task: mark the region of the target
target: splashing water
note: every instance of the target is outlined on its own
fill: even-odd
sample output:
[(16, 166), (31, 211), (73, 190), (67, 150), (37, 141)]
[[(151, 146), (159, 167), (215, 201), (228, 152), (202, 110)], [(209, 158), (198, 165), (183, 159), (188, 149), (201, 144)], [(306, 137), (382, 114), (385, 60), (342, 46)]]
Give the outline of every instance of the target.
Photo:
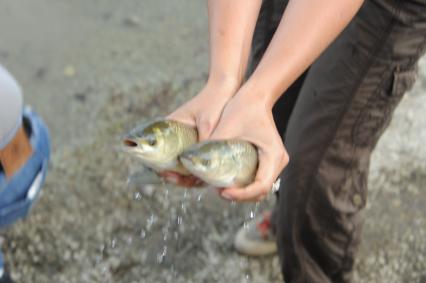
[(255, 219), (258, 212), (260, 203), (258, 202), (257, 201), (254, 205), (253, 209), (252, 207), (249, 213), (249, 219), (245, 221), (244, 221), (243, 225), (244, 229), (248, 229), (250, 226), (250, 222), (251, 222)]
[(165, 258), (167, 254), (167, 246), (164, 246), (162, 250), (157, 256), (157, 262), (158, 264), (162, 264), (163, 263)]
[(146, 229), (148, 231), (150, 231), (153, 225), (157, 220), (156, 216), (155, 216), (152, 212), (150, 216), (147, 220)]

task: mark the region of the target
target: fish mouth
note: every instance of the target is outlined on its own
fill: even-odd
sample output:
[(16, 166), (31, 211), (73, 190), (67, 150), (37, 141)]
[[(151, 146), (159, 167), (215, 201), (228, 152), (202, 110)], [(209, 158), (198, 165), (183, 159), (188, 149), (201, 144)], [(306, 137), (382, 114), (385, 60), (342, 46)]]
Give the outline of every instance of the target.
[(138, 145), (134, 140), (130, 139), (124, 139), (123, 141), (123, 145), (125, 145), (127, 147), (134, 148), (138, 146)]

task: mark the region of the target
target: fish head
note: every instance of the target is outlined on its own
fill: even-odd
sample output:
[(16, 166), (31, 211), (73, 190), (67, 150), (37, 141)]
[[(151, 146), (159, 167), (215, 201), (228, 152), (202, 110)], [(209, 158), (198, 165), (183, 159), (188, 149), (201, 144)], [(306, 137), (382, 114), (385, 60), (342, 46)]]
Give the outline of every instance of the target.
[(195, 145), (184, 151), (180, 156), (180, 160), (184, 167), (193, 174), (209, 184), (221, 187), (229, 186), (235, 178), (238, 164), (234, 161), (233, 155), (227, 143), (215, 141), (206, 141)]
[(127, 151), (148, 162), (159, 163), (164, 162), (169, 159), (171, 149), (173, 149), (173, 143), (175, 140), (171, 136), (171, 131), (166, 121), (156, 120), (156, 121), (139, 126), (133, 129), (123, 140), (123, 145)]

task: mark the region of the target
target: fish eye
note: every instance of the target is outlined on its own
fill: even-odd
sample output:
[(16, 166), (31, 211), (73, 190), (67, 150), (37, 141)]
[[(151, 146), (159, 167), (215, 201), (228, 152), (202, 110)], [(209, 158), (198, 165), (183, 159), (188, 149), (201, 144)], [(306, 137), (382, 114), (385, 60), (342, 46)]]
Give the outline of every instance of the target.
[(153, 139), (149, 140), (149, 145), (151, 146), (155, 146), (157, 144), (157, 140), (156, 139)]
[(203, 166), (207, 166), (206, 167), (210, 166), (211, 162), (211, 160), (209, 159), (203, 159), (202, 162)]

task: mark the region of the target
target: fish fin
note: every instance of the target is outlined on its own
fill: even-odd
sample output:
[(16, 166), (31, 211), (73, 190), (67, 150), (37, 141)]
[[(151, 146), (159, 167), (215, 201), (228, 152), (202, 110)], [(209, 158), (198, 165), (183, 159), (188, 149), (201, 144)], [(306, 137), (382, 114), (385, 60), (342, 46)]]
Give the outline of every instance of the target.
[(145, 167), (141, 170), (130, 174), (127, 180), (127, 183), (132, 186), (135, 185), (135, 186), (146, 185), (160, 185), (164, 183), (164, 181), (153, 171)]

